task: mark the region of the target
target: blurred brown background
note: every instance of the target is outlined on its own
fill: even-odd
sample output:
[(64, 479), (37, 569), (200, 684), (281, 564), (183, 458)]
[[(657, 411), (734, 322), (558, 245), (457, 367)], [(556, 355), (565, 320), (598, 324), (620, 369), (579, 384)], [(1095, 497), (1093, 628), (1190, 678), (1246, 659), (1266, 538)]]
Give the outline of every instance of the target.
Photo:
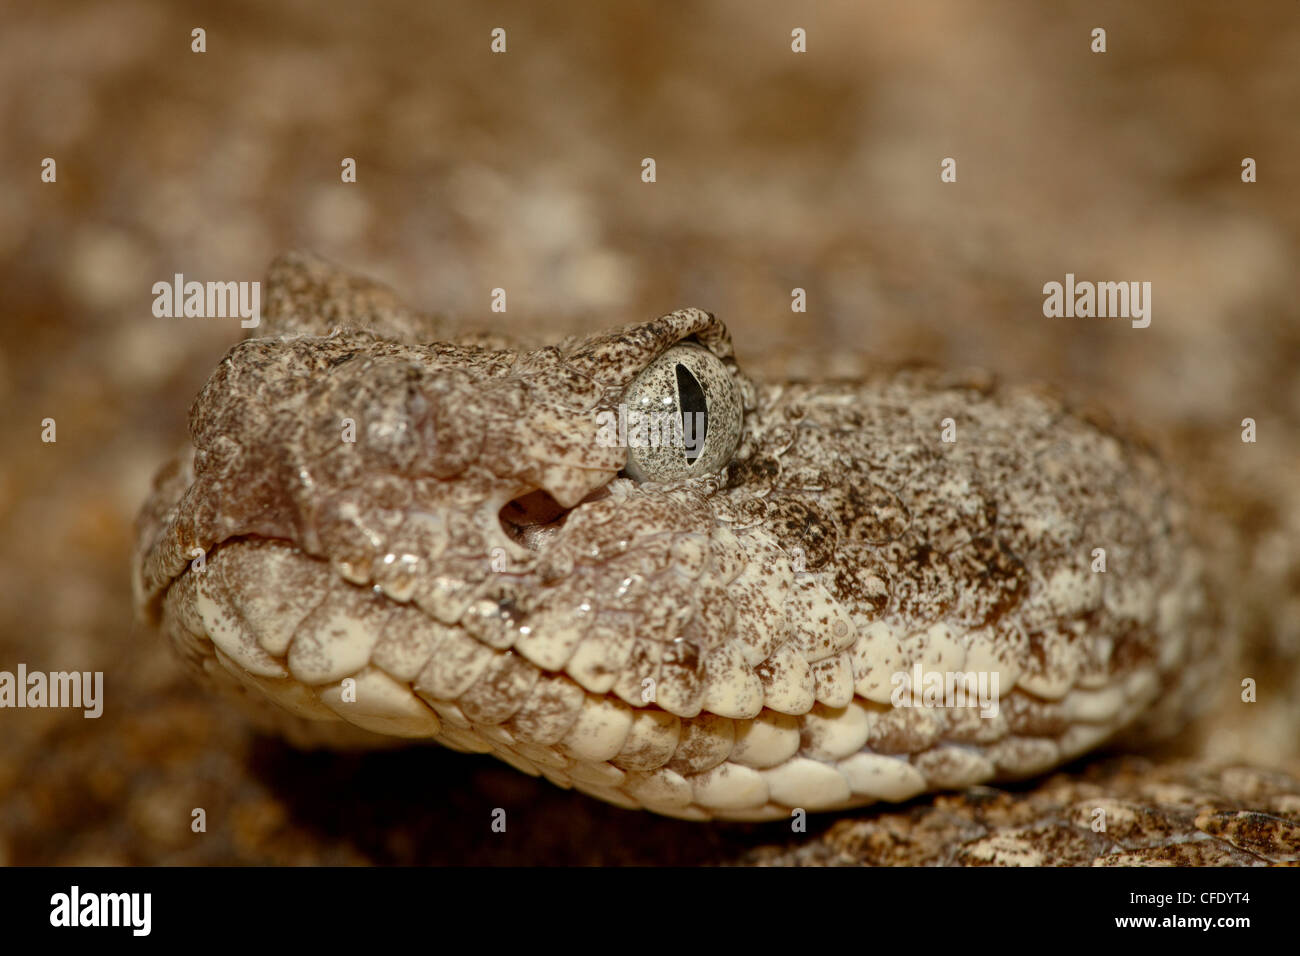
[[(67, 711), (0, 710), (0, 863), (464, 862), (714, 862), (792, 841), (787, 828), (691, 825), (628, 814), (530, 780), (490, 760), (421, 749), (362, 758), (298, 753), (249, 732), (186, 682), (159, 639), (132, 626), (128, 578), (130, 527), (151, 475), (182, 436), (188, 403), (240, 329), (237, 320), (155, 319), (151, 285), (178, 272), (199, 281), (258, 279), (275, 253), (299, 245), (393, 284), (412, 304), (471, 322), (569, 331), (639, 320), (688, 304), (719, 313), (750, 370), (829, 374), (854, 368), (853, 353), (990, 367), (1014, 379), (1041, 379), (1113, 409), (1154, 438), (1193, 487), (1221, 597), (1246, 650), (1222, 685), (1225, 703), (1187, 746), (1209, 764), (1222, 759), (1296, 771), (1300, 756), (1300, 334), (1295, 267), (1300, 246), (1300, 8), (1288, 0), (1249, 3), (817, 2), (377, 4), (65, 2), (0, 7), (0, 286), (4, 332), (0, 345), (0, 668), (105, 670), (106, 715), (95, 721)], [(1042, 317), (1042, 284), (1077, 277), (1152, 282), (1153, 323)], [(509, 835), (487, 833), (489, 807), (509, 808)], [(1234, 703), (1243, 676), (1259, 680), (1259, 703)], [(190, 807), (208, 810), (208, 834), (190, 833)], [(1241, 444), (1241, 418), (1258, 420), (1259, 444)], [(808, 314), (790, 313), (790, 289), (807, 289)], [(505, 316), (488, 311), (492, 287), (509, 292)], [(491, 28), (506, 28), (508, 53), (489, 52)], [(57, 419), (58, 444), (40, 443), (42, 418)], [(342, 158), (357, 159), (358, 183), (340, 183)], [(942, 158), (957, 159), (958, 182), (939, 182)], [(1109, 52), (1092, 54), (1090, 30), (1105, 27)], [(57, 184), (40, 182), (42, 158), (57, 160)], [(1258, 183), (1239, 180), (1245, 156), (1258, 161)], [(641, 182), (641, 158), (656, 159), (658, 182)], [(808, 53), (791, 52), (792, 28), (806, 29)], [(192, 28), (206, 29), (207, 53), (191, 53)]]

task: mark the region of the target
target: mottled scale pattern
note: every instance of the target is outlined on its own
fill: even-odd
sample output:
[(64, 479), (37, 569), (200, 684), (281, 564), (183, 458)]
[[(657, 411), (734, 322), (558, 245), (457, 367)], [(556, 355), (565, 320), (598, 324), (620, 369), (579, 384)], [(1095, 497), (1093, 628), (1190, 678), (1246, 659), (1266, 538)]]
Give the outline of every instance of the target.
[[(1218, 636), (1181, 502), (1151, 451), (1042, 389), (1004, 386), (985, 374), (884, 368), (854, 382), (754, 382), (737, 366), (725, 326), (699, 309), (528, 349), (491, 334), (450, 335), (440, 322), (407, 309), (390, 291), (302, 253), (275, 262), (263, 325), (224, 357), (190, 411), (190, 446), (160, 473), (139, 520), (135, 586), (141, 612), (162, 627), (192, 670), (240, 698), (251, 713), (302, 743), (360, 746), (418, 738), (496, 756), (523, 771), (617, 804), (687, 819), (770, 819), (1039, 774), (1136, 725), (1138, 734), (1174, 731), (1201, 703)], [(701, 344), (726, 365), (746, 409), (739, 449), (719, 473), (666, 483), (638, 483), (621, 474), (627, 450), (597, 443), (596, 414), (613, 409), (638, 371), (683, 340)], [(997, 713), (962, 707), (901, 706), (894, 689), (915, 672), (997, 676)]]

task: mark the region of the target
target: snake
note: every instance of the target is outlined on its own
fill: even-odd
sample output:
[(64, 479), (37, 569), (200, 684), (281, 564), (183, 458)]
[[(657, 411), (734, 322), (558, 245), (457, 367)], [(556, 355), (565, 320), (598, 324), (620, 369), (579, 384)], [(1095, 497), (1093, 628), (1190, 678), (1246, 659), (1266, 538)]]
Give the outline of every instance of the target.
[(226, 354), (191, 405), (186, 444), (157, 474), (137, 521), (131, 575), (138, 614), (168, 639), (187, 669), (256, 724), (302, 746), (348, 748), (433, 742), (460, 752), (490, 754), (523, 772), (610, 803), (686, 820), (773, 820), (1036, 776), (1114, 740), (1144, 741), (1179, 733), (1205, 703), (1223, 645), (1186, 496), (1148, 439), (1043, 385), (1007, 383), (989, 372), (875, 362), (854, 378), (759, 379), (741, 369), (726, 325), (695, 307), (597, 332), (534, 342), (461, 327), (409, 307), (391, 288), (305, 252), (291, 252), (270, 265), (263, 320)]

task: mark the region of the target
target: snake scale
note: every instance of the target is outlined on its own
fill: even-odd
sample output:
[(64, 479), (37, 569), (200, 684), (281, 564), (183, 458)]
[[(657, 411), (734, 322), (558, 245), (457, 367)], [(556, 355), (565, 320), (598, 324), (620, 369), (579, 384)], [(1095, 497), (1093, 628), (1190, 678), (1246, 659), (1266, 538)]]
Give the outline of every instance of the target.
[[(1202, 703), (1221, 643), (1182, 500), (1152, 451), (1093, 413), (1077, 412), (1047, 388), (1004, 385), (988, 374), (884, 367), (854, 381), (756, 382), (737, 365), (726, 327), (696, 308), (531, 349), (489, 333), (453, 333), (382, 286), (299, 252), (272, 264), (264, 321), (226, 355), (191, 407), (188, 448), (159, 473), (139, 519), (133, 573), (137, 606), (203, 679), (226, 690), (255, 718), (301, 743), (357, 746), (423, 738), (460, 751), (490, 753), (523, 771), (621, 806), (688, 819), (771, 819), (1040, 774), (1126, 730), (1139, 737), (1176, 731)], [(601, 440), (600, 429), (633, 407), (703, 414), (697, 447)], [(996, 690), (994, 708), (969, 706), (979, 680)], [(931, 673), (947, 679), (947, 697), (920, 694)]]

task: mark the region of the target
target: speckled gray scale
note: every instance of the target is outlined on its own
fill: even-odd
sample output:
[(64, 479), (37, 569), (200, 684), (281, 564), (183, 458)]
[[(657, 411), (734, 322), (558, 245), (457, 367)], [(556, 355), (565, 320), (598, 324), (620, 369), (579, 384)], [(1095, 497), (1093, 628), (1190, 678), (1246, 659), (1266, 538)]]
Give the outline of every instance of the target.
[[(191, 668), (297, 741), (351, 746), (398, 737), (432, 739), (458, 750), (493, 753), (522, 770), (616, 803), (688, 819), (781, 817), (795, 808), (832, 809), (1041, 772), (1136, 723), (1175, 729), (1201, 699), (1215, 637), (1182, 507), (1153, 454), (1041, 389), (1005, 387), (986, 375), (882, 369), (856, 382), (753, 382), (737, 366), (725, 326), (699, 309), (528, 349), (492, 333), (458, 334), (404, 306), (391, 291), (298, 253), (273, 264), (263, 325), (224, 357), (191, 409), (190, 444), (158, 477), (138, 522), (137, 604), (169, 636)], [(629, 449), (599, 441), (599, 416), (644, 393), (662, 394), (709, 405), (705, 466), (673, 472), (651, 455), (627, 472)], [(958, 707), (905, 706), (892, 692), (912, 669), (997, 676), (997, 714)], [(1095, 548), (1106, 549), (1106, 571), (1094, 570)], [(956, 422), (956, 441), (944, 441), (944, 420)]]

